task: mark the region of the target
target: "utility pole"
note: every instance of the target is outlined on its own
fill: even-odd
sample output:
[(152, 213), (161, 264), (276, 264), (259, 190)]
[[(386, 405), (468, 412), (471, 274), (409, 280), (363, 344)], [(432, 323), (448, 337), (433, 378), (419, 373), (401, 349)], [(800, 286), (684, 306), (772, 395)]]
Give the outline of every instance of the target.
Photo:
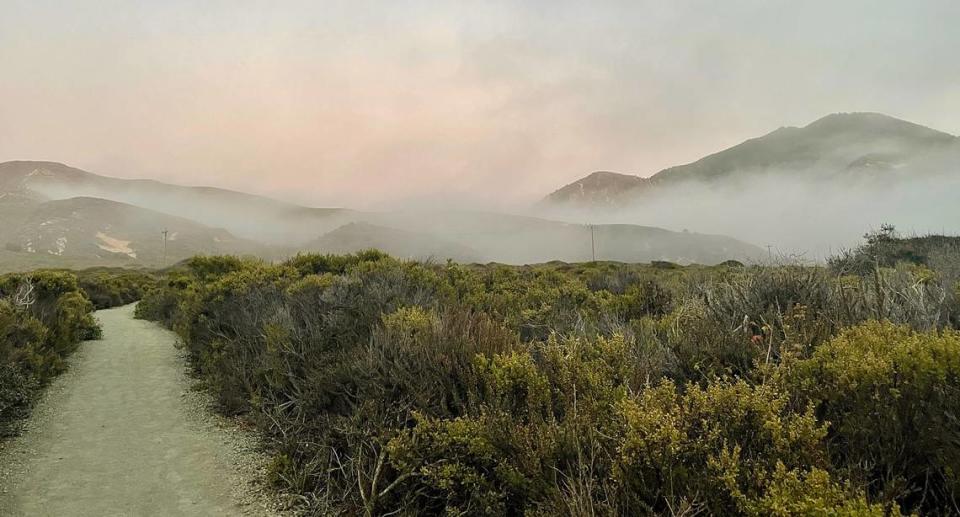
[(593, 224), (589, 224), (590, 231), (591, 237), (591, 243), (592, 261), (595, 262), (596, 260), (595, 243), (594, 226)]
[(162, 231), (163, 239), (163, 257), (161, 267), (165, 267), (167, 262), (167, 245), (168, 231), (166, 228)]

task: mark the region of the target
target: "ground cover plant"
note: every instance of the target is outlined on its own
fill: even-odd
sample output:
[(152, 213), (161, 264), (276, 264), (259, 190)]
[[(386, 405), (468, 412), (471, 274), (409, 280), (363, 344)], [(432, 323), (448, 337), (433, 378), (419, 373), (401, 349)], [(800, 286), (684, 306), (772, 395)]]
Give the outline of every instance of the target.
[(224, 413), (243, 416), (260, 430), (273, 455), (269, 481), (295, 496), (300, 509), (316, 514), (579, 515), (839, 515), (956, 514), (960, 495), (960, 333), (956, 330), (958, 286), (950, 268), (960, 257), (939, 256), (937, 264), (901, 261), (860, 271), (804, 265), (750, 266), (732, 262), (710, 267), (597, 263), (524, 266), (436, 264), (403, 261), (373, 251), (344, 256), (302, 255), (278, 264), (231, 257), (196, 257), (167, 272), (137, 307), (138, 317), (159, 321), (177, 332), (195, 371)]

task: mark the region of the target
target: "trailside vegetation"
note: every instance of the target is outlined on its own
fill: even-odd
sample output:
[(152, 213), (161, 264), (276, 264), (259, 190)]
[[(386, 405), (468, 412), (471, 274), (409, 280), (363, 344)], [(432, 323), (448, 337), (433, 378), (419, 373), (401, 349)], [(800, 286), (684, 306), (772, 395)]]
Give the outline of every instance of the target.
[(150, 272), (121, 269), (98, 268), (74, 272), (61, 270), (43, 270), (27, 273), (15, 273), (0, 275), (0, 438), (15, 434), (18, 425), (27, 414), (41, 389), (66, 368), (66, 359), (81, 341), (100, 338), (100, 330), (93, 316), (93, 311), (131, 303), (140, 299), (146, 289), (156, 284), (156, 276)]
[(598, 263), (525, 266), (434, 264), (403, 261), (372, 251), (343, 256), (301, 255), (279, 265), (233, 257), (197, 257), (166, 273), (138, 304), (137, 316), (161, 322), (177, 332), (195, 371), (224, 413), (248, 419), (262, 434), (274, 457), (267, 477), (309, 513), (353, 515), (845, 515), (954, 514), (960, 511), (960, 333), (956, 330), (958, 286), (948, 267), (940, 272), (932, 263), (899, 262), (858, 272), (799, 265), (747, 266), (733, 262), (711, 267)]
[(92, 268), (75, 272), (78, 278), (78, 284), (97, 310), (126, 305), (137, 301), (142, 298), (144, 292), (155, 284), (157, 277), (155, 273), (144, 270), (135, 270), (119, 268)]
[(40, 388), (65, 369), (65, 359), (82, 340), (99, 338), (100, 330), (92, 315), (93, 305), (79, 286), (76, 276), (72, 273), (52, 271), (40, 271), (32, 273), (9, 274), (0, 276), (0, 437), (16, 433), (16, 423), (26, 415)]

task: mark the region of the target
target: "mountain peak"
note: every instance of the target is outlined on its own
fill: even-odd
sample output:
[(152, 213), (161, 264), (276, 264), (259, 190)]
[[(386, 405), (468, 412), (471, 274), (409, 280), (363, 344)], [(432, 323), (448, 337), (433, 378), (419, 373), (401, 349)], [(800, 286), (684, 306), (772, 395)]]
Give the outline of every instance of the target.
[(584, 178), (584, 180), (591, 179), (596, 180), (600, 180), (612, 178), (631, 177), (637, 177), (636, 175), (632, 175), (620, 173), (609, 171), (595, 171), (590, 174)]
[(638, 176), (607, 171), (595, 171), (587, 176), (565, 186), (549, 195), (545, 201), (550, 202), (567, 202), (592, 204), (599, 202), (607, 203), (615, 200), (621, 192), (632, 190), (644, 184), (649, 180)]
[(927, 138), (938, 139), (946, 141), (955, 138), (953, 135), (878, 112), (840, 112), (827, 115), (807, 125), (802, 129), (833, 132), (865, 132), (893, 136), (907, 136), (915, 138)]

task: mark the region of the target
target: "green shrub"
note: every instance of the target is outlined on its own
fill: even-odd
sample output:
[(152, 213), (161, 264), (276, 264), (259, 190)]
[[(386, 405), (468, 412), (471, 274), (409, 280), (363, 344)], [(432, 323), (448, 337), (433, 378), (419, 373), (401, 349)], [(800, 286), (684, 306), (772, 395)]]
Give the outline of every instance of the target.
[[(302, 495), (317, 514), (610, 515), (694, 513), (744, 515), (872, 515), (910, 511), (946, 512), (955, 499), (956, 425), (956, 377), (947, 297), (940, 298), (937, 289), (948, 275), (944, 270), (901, 266), (870, 276), (835, 276), (821, 267), (658, 266), (603, 263), (527, 266), (428, 264), (399, 261), (375, 251), (346, 256), (302, 255), (280, 265), (228, 257), (198, 257), (167, 273), (138, 304), (137, 316), (158, 320), (178, 332), (195, 370), (227, 413), (243, 415), (259, 428), (276, 459), (270, 469), (270, 483)], [(851, 326), (879, 316), (934, 333), (921, 334), (901, 328), (881, 339), (885, 346), (865, 346)], [(889, 356), (895, 382), (883, 384), (890, 374), (862, 371), (876, 356)], [(910, 433), (927, 435), (908, 444)]]
[(765, 498), (772, 476), (784, 465), (790, 470), (826, 465), (821, 441), (827, 429), (815, 419), (812, 409), (794, 413), (788, 406), (788, 397), (769, 386), (752, 387), (741, 381), (731, 383), (718, 381), (704, 388), (689, 384), (683, 392), (669, 381), (645, 390), (636, 398), (623, 402), (621, 411), (625, 422), (625, 436), (618, 452), (617, 478), (624, 490), (631, 513), (664, 512), (688, 503), (712, 515), (744, 514), (759, 500)]
[(91, 270), (78, 273), (79, 288), (86, 294), (97, 310), (129, 304), (141, 299), (148, 288), (152, 287), (156, 280), (153, 275), (143, 272), (120, 270)]
[(26, 415), (39, 389), (65, 369), (65, 360), (81, 340), (100, 338), (100, 330), (92, 316), (93, 306), (80, 289), (73, 274), (62, 272), (41, 271), (32, 273), (0, 275), (0, 436), (12, 434), (16, 429), (16, 421)]
[(628, 288), (620, 299), (624, 318), (628, 320), (641, 318), (645, 316), (661, 317), (669, 313), (673, 308), (673, 297), (670, 291), (654, 280), (647, 280), (642, 283), (634, 285)]
[(886, 509), (883, 505), (868, 503), (864, 496), (838, 483), (824, 470), (814, 468), (807, 472), (787, 469), (782, 464), (778, 464), (764, 497), (750, 503), (747, 513), (759, 516), (772, 516), (783, 517), (806, 516), (813, 517), (827, 515), (846, 517), (894, 517), (902, 515), (896, 505)]
[(391, 258), (384, 253), (377, 250), (367, 250), (345, 255), (299, 254), (286, 263), (293, 268), (302, 276), (329, 273), (342, 275), (352, 268), (364, 262), (376, 262)]
[(27, 415), (33, 398), (39, 386), (36, 378), (30, 375), (19, 364), (0, 363), (0, 439), (15, 435), (17, 431), (16, 423)]
[(390, 440), (386, 448), (393, 481), (399, 482), (401, 490), (381, 503), (383, 509), (408, 507), (432, 514), (520, 514), (550, 507), (559, 508), (578, 485), (575, 480), (590, 480), (582, 485), (596, 484), (596, 488), (581, 495), (599, 507), (610, 503), (599, 490), (613, 472), (610, 458), (620, 434), (615, 417), (616, 405), (626, 397), (629, 374), (626, 343), (621, 339), (587, 341), (580, 339), (551, 339), (530, 350), (519, 350), (491, 355), (477, 355), (473, 375), (477, 380), (473, 403), (465, 415), (441, 419), (416, 412), (414, 425)]
[(920, 333), (885, 322), (870, 322), (846, 330), (814, 352), (811, 358), (798, 364), (794, 373), (798, 391), (816, 402), (818, 415), (831, 425), (827, 443), (836, 466), (881, 501), (898, 501), (904, 509), (951, 512), (956, 506), (960, 492), (960, 420), (960, 333), (954, 331)]
[(656, 260), (651, 262), (651, 266), (658, 269), (677, 269), (681, 267), (677, 264), (669, 261)]

